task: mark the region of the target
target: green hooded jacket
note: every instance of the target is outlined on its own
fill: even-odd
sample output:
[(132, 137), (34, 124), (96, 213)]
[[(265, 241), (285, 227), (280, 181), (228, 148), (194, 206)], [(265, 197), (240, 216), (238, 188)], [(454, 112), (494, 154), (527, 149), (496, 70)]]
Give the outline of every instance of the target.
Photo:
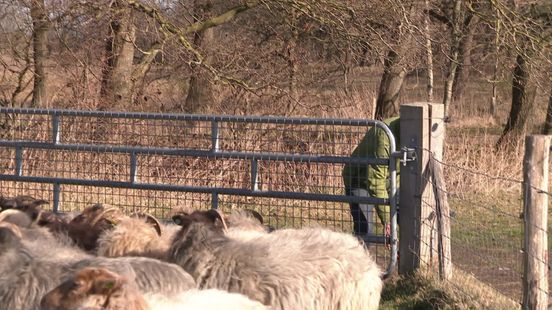
[[(370, 165), (354, 164), (353, 163), (344, 165), (342, 175), (345, 187), (350, 188), (362, 188), (368, 190), (371, 197), (384, 198), (388, 198), (389, 175), (387, 166), (371, 164)], [(352, 157), (390, 158), (389, 140), (384, 130), (377, 127), (372, 127), (365, 135), (361, 141), (351, 154)], [(400, 121), (399, 117), (394, 117), (383, 120), (390, 129), (395, 137), (396, 147), (400, 147)], [(378, 216), (383, 224), (389, 223), (389, 206), (381, 205), (377, 205), (376, 209)], [(399, 182), (399, 162), (397, 162), (397, 185)]]

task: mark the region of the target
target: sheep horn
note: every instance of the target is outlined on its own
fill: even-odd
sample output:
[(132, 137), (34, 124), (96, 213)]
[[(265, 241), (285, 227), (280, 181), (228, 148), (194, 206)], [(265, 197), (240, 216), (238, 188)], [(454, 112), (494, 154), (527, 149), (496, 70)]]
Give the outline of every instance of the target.
[(21, 211), (10, 209), (6, 209), (8, 210), (2, 210), (4, 211), (0, 212), (0, 223), (4, 221), (8, 216), (12, 214), (21, 212)]
[(20, 228), (16, 225), (12, 223), (6, 222), (2, 222), (4, 223), (0, 223), (0, 227), (2, 227), (10, 230), (16, 237), (20, 239), (24, 237), (23, 236)]
[(208, 216), (214, 220), (212, 221), (216, 221), (216, 219), (219, 219), (221, 222), (223, 227), (223, 231), (226, 232), (227, 232), (228, 228), (223, 216), (217, 209), (209, 209), (211, 210), (207, 211)]
[(250, 209), (244, 209), (244, 212), (248, 213), (253, 217), (258, 220), (262, 225), (264, 222), (262, 215), (258, 212), (254, 210)]
[(39, 208), (36, 214), (32, 214), (31, 219), (32, 220), (31, 225), (34, 224), (38, 224), (43, 216), (44, 211), (40, 209)]
[[(31, 226), (32, 222), (32, 220), (28, 214), (20, 210), (12, 209), (8, 209), (3, 211), (0, 213), (0, 223), (6, 223), (15, 224), (16, 226), (29, 227)], [(6, 219), (10, 219), (7, 222)], [(16, 222), (12, 221), (16, 220)]]
[(131, 214), (131, 217), (144, 218), (145, 218), (146, 222), (147, 223), (153, 225), (158, 235), (161, 236), (162, 234), (162, 230), (161, 225), (157, 218), (147, 213), (137, 212)]
[(104, 219), (109, 221), (110, 223), (115, 224), (113, 221), (107, 218), (105, 218), (106, 215), (117, 212), (118, 210), (117, 208), (113, 207), (103, 207), (102, 205), (102, 209), (104, 209), (96, 215), (90, 222), (90, 226), (94, 227), (97, 223), (97, 222), (103, 218)]

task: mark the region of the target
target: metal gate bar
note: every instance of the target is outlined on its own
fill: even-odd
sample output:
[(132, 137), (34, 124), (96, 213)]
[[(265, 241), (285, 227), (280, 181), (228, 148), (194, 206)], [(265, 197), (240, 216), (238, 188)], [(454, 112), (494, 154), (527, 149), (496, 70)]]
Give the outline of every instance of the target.
[[(198, 193), (211, 194), (211, 208), (219, 208), (219, 195), (273, 198), (292, 200), (390, 205), (391, 233), (389, 240), (384, 235), (377, 235), (370, 238), (374, 243), (390, 243), (390, 260), (385, 274), (391, 273), (396, 263), (397, 246), (396, 219), (397, 210), (396, 201), (396, 164), (403, 153), (393, 152), (391, 158), (362, 158), (331, 154), (308, 154), (279, 152), (226, 150), (224, 144), (225, 140), (221, 135), (222, 124), (226, 123), (291, 125), (295, 126), (308, 125), (363, 127), (378, 127), (384, 130), (389, 138), (391, 150), (395, 150), (395, 140), (389, 128), (382, 122), (374, 120), (331, 119), (313, 118), (290, 118), (266, 116), (222, 116), (88, 111), (42, 109), (0, 108), (0, 114), (8, 124), (8, 130), (0, 141), (0, 149), (14, 150), (13, 159), (15, 164), (11, 174), (5, 166), (0, 175), (0, 181), (25, 182), (53, 184), (53, 211), (59, 211), (60, 195), (63, 190), (63, 185), (79, 185), (83, 186), (145, 190)], [(259, 179), (260, 162), (274, 163), (278, 162), (287, 163), (330, 164), (339, 165), (347, 163), (388, 165), (390, 180), (389, 199), (385, 199), (334, 194), (263, 189)], [(79, 139), (71, 136), (72, 130), (65, 133), (63, 129), (64, 121), (76, 118), (92, 118), (108, 122), (101, 125), (110, 126), (109, 120), (122, 119), (135, 121), (158, 120), (189, 122), (210, 122), (208, 137), (209, 143), (202, 148), (162, 147), (157, 146), (116, 144), (108, 142), (100, 143), (74, 143), (65, 141)], [(217, 161), (225, 159), (247, 161), (250, 165), (248, 188), (206, 186), (140, 182), (139, 168), (141, 156), (172, 156), (180, 158), (201, 158)], [(25, 160), (24, 151), (47, 151), (53, 152), (106, 153), (123, 155), (127, 157), (128, 173), (126, 180), (115, 180), (69, 177), (26, 175), (24, 168)], [(50, 117), (48, 138), (31, 137), (23, 134), (36, 121), (32, 119), (23, 124), (16, 126), (15, 119), (25, 116), (46, 116)], [(298, 145), (305, 142), (299, 140)]]

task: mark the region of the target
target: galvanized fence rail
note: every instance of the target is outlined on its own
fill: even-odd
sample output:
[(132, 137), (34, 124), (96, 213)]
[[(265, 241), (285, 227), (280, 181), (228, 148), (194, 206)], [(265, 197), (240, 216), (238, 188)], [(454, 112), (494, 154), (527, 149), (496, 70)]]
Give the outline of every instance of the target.
[[(0, 182), (3, 196), (30, 195), (51, 201), (53, 210), (59, 212), (79, 210), (92, 203), (106, 203), (118, 206), (128, 211), (142, 210), (166, 219), (175, 208), (216, 208), (226, 211), (236, 208), (252, 208), (258, 210), (274, 227), (300, 227), (306, 225), (320, 225), (351, 233), (352, 221), (348, 203), (363, 203), (390, 206), (392, 235), (385, 238), (380, 222), (375, 235), (367, 237), (370, 241), (379, 244), (374, 251), (380, 263), (387, 265), (387, 274), (393, 270), (396, 262), (397, 245), (396, 220), (396, 163), (402, 157), (402, 152), (393, 152), (390, 158), (371, 158), (351, 157), (351, 152), (367, 131), (373, 127), (382, 128), (389, 138), (391, 149), (395, 149), (395, 140), (390, 130), (384, 123), (374, 120), (295, 118), (260, 116), (222, 116), (39, 109), (0, 108)], [(340, 171), (346, 163), (389, 166), (390, 199), (345, 195)]]

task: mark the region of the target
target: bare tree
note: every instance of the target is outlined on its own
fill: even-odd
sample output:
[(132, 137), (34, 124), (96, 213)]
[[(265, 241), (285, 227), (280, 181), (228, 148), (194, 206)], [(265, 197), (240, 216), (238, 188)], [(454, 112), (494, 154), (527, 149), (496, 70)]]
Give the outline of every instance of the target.
[(552, 14), (546, 3), (519, 7), (516, 2), (512, 8), (497, 1), (495, 8), (504, 25), (504, 32), (513, 39), (508, 47), (516, 52), (516, 57), (512, 80), (512, 99), (510, 113), (502, 134), (498, 140), (496, 146), (501, 147), (519, 143), (527, 129), (528, 119), (534, 109), (534, 102), (537, 90), (539, 69), (543, 64), (552, 63), (550, 56), (550, 49), (552, 45)]
[(287, 23), (288, 23), (290, 27), (289, 34), (285, 40), (285, 49), (284, 56), (288, 64), (288, 70), (289, 74), (288, 81), (288, 101), (286, 109), (287, 113), (292, 113), (294, 105), (299, 99), (298, 92), (298, 55), (297, 48), (299, 35), (297, 27), (298, 21), (297, 14), (296, 10), (292, 10)]
[(513, 73), (512, 88), (512, 101), (511, 108), (507, 122), (502, 134), (497, 143), (497, 146), (510, 144), (518, 141), (526, 129), (527, 121), (534, 104), (534, 100), (536, 93), (536, 85), (531, 79), (531, 63), (527, 61), (523, 55), (517, 55)]
[[(182, 111), (189, 113), (198, 113), (202, 107), (210, 103), (214, 100), (213, 92), (212, 81), (204, 70), (198, 66), (191, 67), (191, 74), (188, 85), (188, 90)], [(210, 64), (211, 60), (209, 48), (211, 48), (214, 42), (214, 28), (208, 28), (194, 33), (193, 42), (192, 40), (194, 46), (203, 51), (204, 58), (203, 62)], [(200, 22), (212, 17), (212, 3), (209, 2), (205, 3), (199, 0), (195, 0), (194, 3), (194, 22)]]
[(429, 6), (429, 0), (425, 0), (425, 9), (426, 11), (424, 15), (424, 27), (425, 45), (426, 55), (427, 77), (427, 100), (432, 103), (433, 100), (434, 79), (433, 72), (433, 56), (431, 36), (430, 29)]
[(111, 3), (111, 8), (114, 13), (110, 26), (110, 33), (105, 46), (105, 65), (102, 74), (102, 81), (100, 93), (103, 101), (99, 107), (105, 109), (109, 106), (118, 107), (122, 104), (127, 104), (131, 102), (134, 88), (132, 77), (134, 54), (135, 28), (133, 18), (133, 10), (121, 0), (116, 0)]
[(547, 112), (544, 126), (543, 130), (543, 134), (550, 135), (552, 135), (552, 91), (551, 91), (548, 102)]
[(462, 24), (462, 37), (459, 44), (458, 55), (458, 64), (453, 85), (453, 90), (452, 99), (457, 102), (462, 101), (469, 78), (472, 65), (471, 57), (474, 41), (474, 36), (478, 21), (478, 17), (467, 11)]
[(33, 107), (42, 107), (46, 105), (48, 98), (48, 71), (46, 68), (48, 49), (48, 32), (50, 25), (45, 5), (44, 0), (31, 0), (30, 5), (30, 10), (33, 26), (32, 40), (33, 44), (34, 76), (34, 82), (31, 105)]
[(498, 81), (499, 67), (499, 55), (501, 47), (501, 21), (498, 17), (498, 8), (494, 8), (495, 13), (496, 15), (494, 25), (495, 32), (494, 43), (494, 58), (492, 83), (492, 94), (490, 102), (490, 111), (491, 117), (495, 118), (498, 96), (497, 85)]
[(462, 30), (461, 25), (462, 21), (463, 1), (461, 0), (454, 0), (453, 4), (451, 28), (451, 39), (449, 59), (449, 63), (447, 71), (447, 75), (445, 81), (443, 101), (445, 112), (445, 114), (448, 114), (448, 110), (450, 105), (452, 101), (452, 97), (453, 85), (455, 79), (456, 73), (458, 66), (458, 58), (460, 51), (460, 43), (462, 34)]
[(383, 72), (379, 88), (376, 106), (375, 119), (383, 119), (392, 116), (398, 115), (399, 109), (399, 95), (401, 91), (404, 79), (406, 75), (406, 69), (400, 58), (401, 56), (393, 50), (390, 50), (387, 55), (384, 61), (384, 72)]

